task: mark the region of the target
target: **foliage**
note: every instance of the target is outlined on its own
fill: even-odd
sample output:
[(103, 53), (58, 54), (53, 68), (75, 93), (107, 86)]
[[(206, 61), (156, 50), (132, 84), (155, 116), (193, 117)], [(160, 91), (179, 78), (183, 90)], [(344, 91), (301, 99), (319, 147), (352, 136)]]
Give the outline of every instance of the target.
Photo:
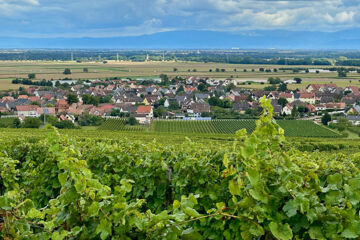
[(144, 131), (145, 129), (144, 127), (136, 126), (131, 126), (127, 125), (127, 120), (125, 119), (108, 119), (97, 129), (100, 130), (122, 131), (139, 132)]
[(84, 104), (90, 104), (96, 106), (98, 106), (100, 102), (100, 101), (99, 97), (90, 95), (88, 94), (83, 94), (85, 95), (81, 95), (83, 96), (81, 97)]
[(273, 85), (274, 84), (278, 84), (282, 83), (279, 77), (274, 77), (276, 78), (273, 77), (269, 77), (268, 79), (268, 83)]
[(39, 128), (41, 124), (41, 122), (39, 118), (31, 117), (26, 117), (22, 126), (25, 128)]
[[(152, 126), (153, 131), (158, 132), (194, 133), (223, 134), (233, 134), (240, 130), (245, 129), (251, 134), (254, 130), (256, 125), (254, 120), (227, 120), (213, 120), (209, 121), (193, 120), (186, 121), (180, 120), (157, 120), (153, 121)], [(281, 120), (276, 121), (284, 130), (286, 136), (295, 137), (340, 137), (339, 135), (330, 130), (316, 124), (311, 121)]]
[(328, 124), (331, 120), (331, 115), (330, 117), (329, 113), (326, 113), (322, 116), (321, 120), (322, 124), (327, 126)]
[(65, 68), (63, 74), (67, 75), (71, 74), (71, 69), (69, 68)]
[(208, 99), (208, 103), (212, 106), (216, 106), (224, 108), (231, 108), (232, 106), (232, 102), (228, 99), (221, 99), (217, 97), (210, 97), (212, 98)]
[(129, 117), (129, 119), (127, 121), (128, 124), (134, 126), (132, 125), (137, 125), (138, 123), (138, 122), (135, 117)]
[(1, 224), (0, 237), (7, 239), (278, 239), (282, 240), (299, 239), (356, 239), (360, 237), (360, 196), (359, 155), (307, 153), (285, 148), (284, 132), (273, 120), (271, 103), (264, 98), (261, 101), (264, 111), (252, 134), (248, 135), (244, 129), (238, 132), (232, 148), (208, 147), (190, 141), (178, 146), (164, 146), (155, 142), (141, 144), (124, 139), (118, 142), (90, 140), (74, 141), (53, 131), (46, 138), (36, 142), (24, 141), (20, 139), (0, 145), (0, 216), (5, 222)]
[(89, 113), (85, 112), (83, 114), (78, 117), (78, 121), (79, 125), (84, 126), (100, 126), (102, 124), (103, 120), (104, 119), (98, 116), (90, 115)]
[(31, 79), (35, 79), (36, 78), (36, 74), (34, 73), (30, 73), (29, 75), (28, 73), (28, 78)]
[(76, 128), (73, 122), (69, 120), (63, 120), (65, 121), (60, 121), (53, 124), (53, 126), (54, 126), (59, 129), (72, 129)]
[(70, 105), (74, 103), (78, 103), (79, 101), (79, 100), (76, 94), (68, 94), (67, 97), (67, 103)]

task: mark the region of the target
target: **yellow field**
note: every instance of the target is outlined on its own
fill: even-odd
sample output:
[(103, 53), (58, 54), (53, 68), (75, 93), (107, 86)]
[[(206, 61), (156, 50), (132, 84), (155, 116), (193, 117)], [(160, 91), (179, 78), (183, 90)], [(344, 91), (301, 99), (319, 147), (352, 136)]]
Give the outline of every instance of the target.
[[(287, 67), (322, 68), (319, 66), (307, 66), (255, 65), (226, 64), (216, 63), (180, 62), (120, 62), (110, 61), (106, 64), (99, 62), (88, 62), (84, 63), (52, 61), (0, 61), (0, 89), (18, 88), (19, 86), (15, 86), (11, 84), (11, 79), (16, 78), (26, 78), (29, 73), (35, 73), (37, 81), (44, 79), (49, 80), (54, 79), (54, 80), (66, 78), (79, 79), (103, 79), (109, 77), (156, 77), (163, 73), (172, 76), (193, 76), (210, 77), (222, 79), (231, 78), (242, 80), (261, 81), (266, 82), (268, 77), (279, 77), (283, 80), (293, 79), (295, 77), (301, 77), (304, 83), (300, 85), (288, 86), (292, 88), (302, 87), (310, 83), (325, 82), (333, 82), (343, 86), (350, 85), (349, 80), (352, 80), (351, 85), (360, 86), (358, 79), (360, 79), (360, 74), (355, 73), (349, 74), (346, 79), (337, 79), (337, 72), (331, 73), (322, 73), (318, 74), (312, 73), (293, 73), (290, 71), (281, 71), (268, 73), (264, 72), (259, 72), (259, 68), (270, 68), (268, 69)], [(254, 84), (250, 85), (246, 85), (246, 87), (257, 88), (262, 88), (267, 85)], [(63, 75), (64, 68), (71, 68), (72, 75)], [(225, 69), (225, 72), (215, 72), (215, 68)], [(83, 68), (88, 68), (88, 73), (83, 73)], [(174, 68), (177, 68), (177, 72), (174, 72)], [(214, 70), (209, 73), (209, 69)], [(242, 71), (247, 68), (247, 72)], [(250, 71), (255, 68), (255, 72)], [(196, 72), (192, 71), (196, 68)]]

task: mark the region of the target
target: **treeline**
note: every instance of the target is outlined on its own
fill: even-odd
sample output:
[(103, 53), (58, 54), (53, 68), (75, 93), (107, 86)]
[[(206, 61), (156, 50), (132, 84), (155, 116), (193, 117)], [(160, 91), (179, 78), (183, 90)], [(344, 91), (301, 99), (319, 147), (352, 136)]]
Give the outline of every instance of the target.
[(165, 51), (155, 50), (151, 51), (137, 50), (108, 51), (104, 50), (77, 50), (73, 51), (67, 50), (31, 50), (27, 51), (12, 51), (0, 52), (0, 60), (35, 60), (66, 61), (73, 60), (78, 62), (89, 61), (98, 61), (106, 63), (106, 60), (110, 60), (141, 61), (145, 61), (149, 54), (149, 60), (154, 61), (158, 61), (162, 60), (169, 61), (178, 61), (215, 62), (220, 63), (243, 64), (295, 65), (311, 65), (330, 66), (334, 64), (337, 66), (360, 66), (360, 52), (354, 52), (310, 51), (298, 51), (288, 52), (259, 50), (249, 51), (211, 50), (204, 50), (200, 52), (191, 50), (171, 50)]
[(12, 84), (18, 84), (27, 85), (44, 86), (53, 86), (52, 81), (43, 79), (44, 80), (38, 81), (33, 81), (30, 79), (25, 79), (27, 78), (21, 79), (17, 78), (13, 80), (12, 79)]

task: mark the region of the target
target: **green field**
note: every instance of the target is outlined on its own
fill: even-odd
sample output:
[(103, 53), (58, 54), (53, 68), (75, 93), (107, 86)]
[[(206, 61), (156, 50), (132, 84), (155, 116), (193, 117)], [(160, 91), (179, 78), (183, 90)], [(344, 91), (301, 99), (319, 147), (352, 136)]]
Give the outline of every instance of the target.
[[(237, 131), (244, 128), (250, 133), (255, 129), (255, 120), (222, 120), (200, 121), (185, 121), (161, 120), (157, 120), (152, 123), (151, 129), (156, 132), (166, 132), (189, 133), (202, 133), (217, 134), (215, 133), (224, 134), (233, 134)], [(283, 128), (285, 132), (285, 136), (294, 137), (339, 137), (338, 134), (326, 128), (316, 124), (311, 121), (281, 120), (276, 122)]]
[[(260, 72), (258, 68), (265, 68), (270, 69), (289, 68), (289, 66), (277, 65), (262, 65), (240, 64), (211, 63), (191, 62), (120, 62), (110, 61), (106, 64), (98, 62), (83, 62), (85, 63), (50, 61), (0, 61), (0, 90), (5, 90), (10, 88), (15, 89), (20, 85), (12, 85), (11, 80), (15, 78), (27, 78), (29, 73), (36, 73), (36, 80), (43, 80), (70, 78), (75, 79), (103, 79), (113, 77), (156, 77), (163, 73), (171, 77), (176, 76), (180, 76), (184, 77), (189, 76), (210, 77), (220, 79), (232, 78), (241, 81), (254, 81), (254, 84), (248, 85), (238, 85), (242, 87), (253, 88), (263, 88), (267, 84), (261, 85), (260, 82), (265, 82), (270, 77), (278, 77), (284, 80), (292, 79), (295, 77), (299, 77), (303, 79), (303, 83), (299, 85), (293, 84), (287, 86), (291, 89), (302, 88), (311, 83), (335, 83), (342, 87), (349, 85), (360, 86), (359, 78), (360, 74), (356, 73), (349, 73), (347, 78), (338, 78), (336, 72), (315, 74), (317, 73), (294, 73), (290, 70), (274, 72)], [(292, 66), (298, 68), (322, 68), (325, 66)], [(64, 68), (71, 68), (72, 75), (63, 75)], [(215, 68), (225, 69), (225, 72), (215, 72)], [(83, 72), (83, 68), (88, 68), (88, 72)], [(191, 71), (196, 68), (196, 72)], [(210, 68), (214, 71), (209, 72)], [(254, 72), (250, 71), (254, 68)], [(176, 72), (173, 71), (176, 67)]]
[(146, 128), (142, 126), (130, 126), (125, 124), (125, 119), (108, 119), (97, 129), (100, 130), (107, 130), (126, 131), (142, 131), (146, 130)]
[[(81, 129), (59, 131), (48, 129), (0, 129), (0, 239), (146, 239), (225, 239), (279, 239), (283, 240), (300, 239), (359, 239), (360, 183), (359, 173), (360, 167), (358, 151), (359, 141), (351, 141), (351, 149), (340, 139), (326, 139), (326, 144), (318, 143), (318, 148), (312, 148), (317, 140), (297, 138), (292, 141), (284, 137), (278, 126), (264, 114), (251, 135), (243, 135), (236, 140), (233, 134), (231, 144), (223, 145), (225, 135), (218, 134), (218, 139), (201, 142), (187, 136), (216, 136), (216, 134), (190, 134), (177, 135), (168, 133), (112, 131), (86, 131)], [(173, 138), (184, 139), (180, 145), (170, 142)], [(164, 143), (155, 142), (156, 136), (163, 138)], [(297, 144), (304, 144), (303, 148), (293, 148)], [(328, 151), (330, 143), (332, 152)]]

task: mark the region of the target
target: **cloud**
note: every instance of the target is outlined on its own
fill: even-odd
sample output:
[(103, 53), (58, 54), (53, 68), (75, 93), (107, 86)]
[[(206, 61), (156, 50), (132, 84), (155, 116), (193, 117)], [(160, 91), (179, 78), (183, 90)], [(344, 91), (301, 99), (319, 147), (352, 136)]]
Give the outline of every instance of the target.
[(360, 0), (294, 0), (290, 1), (282, 0), (130, 0), (75, 0), (71, 1), (65, 0), (0, 0), (0, 27), (2, 27), (1, 36), (19, 35), (28, 36), (72, 36), (77, 37), (136, 36), (172, 30), (202, 30), (235, 31), (263, 29), (309, 30), (318, 31), (334, 31), (346, 28), (355, 28), (360, 26)]

